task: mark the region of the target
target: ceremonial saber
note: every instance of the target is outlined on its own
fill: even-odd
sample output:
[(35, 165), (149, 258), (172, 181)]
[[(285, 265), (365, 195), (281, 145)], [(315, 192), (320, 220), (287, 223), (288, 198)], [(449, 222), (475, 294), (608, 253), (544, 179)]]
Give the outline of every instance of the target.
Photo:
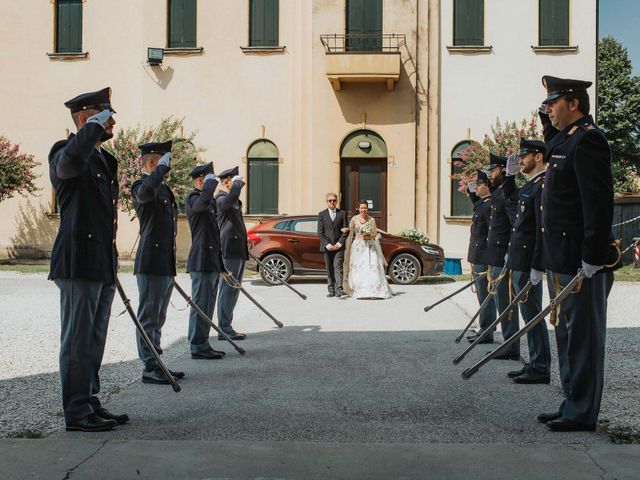
[[(486, 305), (494, 295), (489, 292), (478, 310), (470, 321), (464, 329), (460, 334), (455, 340), (455, 343), (460, 343), (460, 341), (476, 319), (480, 314)], [(497, 287), (504, 278), (503, 274), (506, 269), (506, 262), (498, 276), (499, 280), (495, 283), (494, 287)]]
[(158, 365), (172, 386), (174, 392), (180, 392), (181, 388), (173, 376), (163, 362), (142, 326), (136, 316), (130, 304), (130, 300), (128, 299), (120, 282), (116, 275), (115, 281), (117, 289), (126, 309), (131, 317), (143, 341), (152, 354)]
[(424, 307), (424, 311), (427, 312), (436, 306), (446, 301), (470, 287), (474, 285), (478, 280), (486, 277), (487, 272), (482, 272), (473, 280), (464, 286), (433, 304), (429, 306)]
[(262, 262), (256, 257), (250, 253), (249, 254), (256, 262), (260, 266), (264, 269), (281, 284), (287, 287), (299, 296), (304, 300), (306, 300), (307, 296), (297, 290), (284, 280), (279, 277), (276, 272)]
[(208, 323), (212, 328), (236, 349), (240, 355), (245, 355), (246, 351), (233, 342), (229, 336), (221, 329), (203, 312), (186, 292), (174, 280), (174, 286), (178, 292), (187, 302), (191, 306), (201, 319)]
[(492, 329), (508, 315), (522, 298), (529, 292), (533, 285), (530, 280), (518, 294), (504, 311), (500, 314), (496, 320), (481, 333), (482, 334), (458, 356), (452, 361), (456, 365), (465, 358), (467, 354), (483, 340), (492, 333)]
[(537, 326), (540, 322), (544, 320), (546, 316), (549, 312), (563, 301), (566, 297), (572, 293), (577, 284), (584, 279), (584, 270), (580, 269), (577, 274), (551, 302), (541, 312), (522, 328), (489, 354), (474, 365), (461, 373), (462, 378), (468, 379), (472, 376), (485, 364), (497, 356), (502, 353), (523, 336)]
[[(241, 283), (229, 272), (223, 273), (222, 274), (225, 280), (233, 288), (237, 288), (253, 303), (275, 323), (279, 328), (283, 328), (283, 324), (270, 313), (242, 287)], [(231, 279), (232, 283), (228, 280)]]

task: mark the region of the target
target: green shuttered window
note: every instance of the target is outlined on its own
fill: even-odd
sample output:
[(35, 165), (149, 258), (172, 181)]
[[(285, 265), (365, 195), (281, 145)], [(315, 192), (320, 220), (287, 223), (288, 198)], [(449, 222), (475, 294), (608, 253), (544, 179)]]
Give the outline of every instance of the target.
[[(458, 191), (459, 185), (457, 180), (451, 179), (451, 216), (469, 216), (473, 215), (473, 206), (470, 200), (465, 194)], [(452, 155), (451, 174), (460, 173), (462, 172), (462, 166), (456, 166), (456, 162), (460, 162), (464, 161), (460, 157), (462, 152), (471, 145), (471, 142), (461, 142), (453, 150)]]
[(279, 32), (279, 0), (250, 0), (250, 34), (249, 45), (258, 47), (262, 46), (269, 47), (278, 46), (279, 42), (278, 34)]
[(169, 0), (169, 29), (168, 48), (196, 48), (196, 0)]
[(540, 0), (539, 5), (539, 36), (540, 46), (569, 46), (569, 0)]
[(248, 214), (278, 214), (278, 158), (249, 158), (248, 163), (249, 167), (248, 174)]
[(82, 0), (58, 0), (56, 10), (56, 53), (78, 53), (82, 52)]
[(484, 46), (484, 0), (454, 0), (454, 46)]
[(382, 48), (382, 13), (383, 5), (382, 0), (348, 0), (346, 12), (347, 38), (347, 51), (380, 51)]

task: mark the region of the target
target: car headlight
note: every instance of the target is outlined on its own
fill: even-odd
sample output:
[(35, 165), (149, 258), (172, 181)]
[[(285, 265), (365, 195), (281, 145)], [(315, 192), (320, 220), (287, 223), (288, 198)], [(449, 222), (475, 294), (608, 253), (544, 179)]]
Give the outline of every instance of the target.
[(440, 256), (440, 252), (432, 247), (422, 245), (421, 248), (423, 251), (431, 255), (438, 256)]

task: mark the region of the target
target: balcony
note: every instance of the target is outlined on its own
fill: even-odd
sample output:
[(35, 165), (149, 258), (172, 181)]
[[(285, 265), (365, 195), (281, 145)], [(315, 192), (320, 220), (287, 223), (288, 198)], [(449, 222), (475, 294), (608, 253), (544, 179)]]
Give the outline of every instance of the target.
[(402, 34), (327, 34), (320, 37), (325, 50), (326, 66), (326, 74), (335, 91), (342, 90), (342, 83), (385, 83), (387, 90), (393, 90), (400, 77), (401, 60), (400, 55), (400, 48), (406, 44), (406, 36)]

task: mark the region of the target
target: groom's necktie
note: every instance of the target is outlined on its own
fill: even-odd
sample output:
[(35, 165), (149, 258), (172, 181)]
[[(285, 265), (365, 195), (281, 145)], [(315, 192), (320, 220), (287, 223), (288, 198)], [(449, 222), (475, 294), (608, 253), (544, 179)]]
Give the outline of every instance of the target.
[(336, 214), (335, 210), (330, 210), (330, 217), (333, 223), (334, 220), (335, 221)]

